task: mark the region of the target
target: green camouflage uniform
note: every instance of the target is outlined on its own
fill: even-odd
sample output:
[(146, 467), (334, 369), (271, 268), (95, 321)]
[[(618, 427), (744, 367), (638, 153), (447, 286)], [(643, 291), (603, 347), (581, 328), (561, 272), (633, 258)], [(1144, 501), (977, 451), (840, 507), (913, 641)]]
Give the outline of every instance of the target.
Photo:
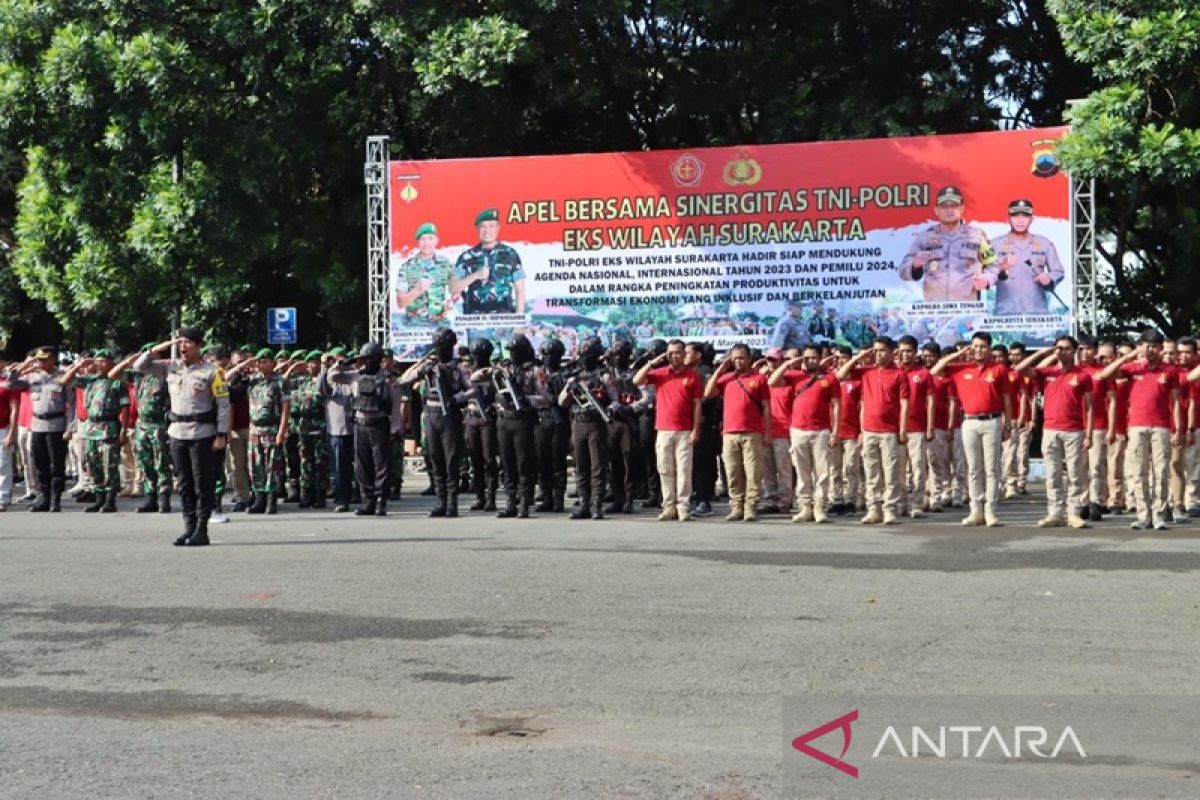
[(85, 440), (84, 455), (86, 464), (98, 494), (108, 491), (115, 493), (120, 490), (120, 444), (119, 439), (122, 428), (120, 413), (129, 406), (129, 396), (127, 386), (123, 380), (97, 376), (76, 378), (83, 391), (83, 399), (87, 420), (80, 422), (79, 435)]
[(143, 478), (142, 492), (149, 495), (171, 492), (172, 480), (169, 463), (169, 444), (166, 415), (170, 402), (165, 378), (155, 373), (140, 373), (135, 378), (135, 393), (138, 415), (133, 434), (134, 449)]
[(516, 313), (515, 282), (525, 277), (520, 257), (512, 247), (498, 242), (494, 247), (487, 249), (477, 245), (460, 254), (455, 266), (455, 278), (462, 279), (486, 266), (491, 267), (487, 282), (476, 281), (468, 285), (463, 294), (463, 313), (470, 314), (497, 313)]
[(281, 447), (276, 444), (275, 438), (278, 432), (285, 395), (282, 379), (273, 375), (270, 379), (261, 376), (250, 379), (247, 393), (249, 402), (250, 422), (249, 470), (253, 491), (270, 494), (275, 491), (283, 464)]
[(325, 408), (326, 398), (320, 390), (317, 378), (307, 375), (289, 378), (288, 387), (290, 402), (289, 429), (297, 441), (299, 453), (299, 486), (302, 494), (308, 494), (314, 501), (325, 498), (329, 485), (329, 465)]
[(449, 288), (449, 282), (453, 268), (447, 258), (435, 254), (431, 260), (424, 259), (418, 253), (407, 260), (400, 266), (398, 276), (399, 285), (404, 287), (403, 291), (412, 291), (424, 278), (430, 281), (429, 289), (421, 294), (403, 310), (406, 325), (417, 327), (422, 326), (432, 327), (445, 318), (445, 310)]

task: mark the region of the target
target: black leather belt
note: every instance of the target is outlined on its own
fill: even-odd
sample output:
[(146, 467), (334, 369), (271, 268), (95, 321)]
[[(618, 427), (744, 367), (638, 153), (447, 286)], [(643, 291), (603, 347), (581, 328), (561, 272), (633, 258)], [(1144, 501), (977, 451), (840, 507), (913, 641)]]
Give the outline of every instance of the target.
[(45, 414), (34, 413), (33, 417), (40, 420), (46, 421), (51, 420), (60, 419), (65, 417), (65, 411), (60, 411), (60, 412)]
[(976, 414), (966, 414), (964, 418), (971, 420), (983, 420), (983, 421), (1001, 418), (1003, 414), (996, 412), (998, 413)]

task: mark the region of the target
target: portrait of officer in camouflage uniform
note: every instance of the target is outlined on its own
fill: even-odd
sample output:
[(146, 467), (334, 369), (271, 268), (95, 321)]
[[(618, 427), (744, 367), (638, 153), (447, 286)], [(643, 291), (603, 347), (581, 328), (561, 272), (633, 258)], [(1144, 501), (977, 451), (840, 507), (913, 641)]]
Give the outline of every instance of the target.
[(1035, 215), (1033, 205), (1028, 199), (1012, 200), (1008, 208), (1010, 231), (996, 240), (995, 249), (998, 259), (998, 280), (996, 286), (995, 314), (1049, 314), (1048, 300), (1065, 274), (1054, 245), (1048, 238), (1029, 232)]
[(113, 354), (108, 349), (96, 350), (92, 358), (84, 360), (84, 365), (95, 370), (93, 374), (77, 376), (76, 381), (83, 390), (83, 402), (87, 419), (77, 422), (73, 419), (68, 436), (78, 435), (84, 442), (84, 459), (95, 486), (96, 500), (84, 510), (88, 512), (116, 512), (116, 495), (120, 490), (120, 451), (127, 438), (126, 421), (130, 402), (128, 388), (122, 379), (109, 377), (109, 371), (113, 369)]
[(325, 508), (329, 481), (329, 471), (325, 406), (327, 399), (319, 386), (320, 363), (323, 353), (319, 350), (312, 350), (305, 355), (303, 361), (295, 360), (285, 375), (285, 388), (290, 404), (290, 418), (291, 434), (296, 438), (299, 457), (300, 508)]
[[(139, 513), (169, 512), (172, 487), (166, 417), (170, 402), (165, 379), (160, 374), (139, 372), (134, 374), (134, 395), (138, 412), (132, 435), (134, 452), (142, 478), (142, 490), (146, 500), (135, 510)], [(139, 356), (153, 348), (156, 343), (147, 343), (141, 349), (116, 364), (108, 373), (109, 378), (120, 378)]]
[(454, 299), (449, 290), (453, 267), (447, 258), (436, 253), (439, 241), (436, 227), (427, 221), (416, 230), (417, 252), (400, 265), (397, 277), (396, 305), (403, 314), (404, 325), (408, 327), (436, 327), (452, 309)]
[(450, 284), (451, 295), (462, 296), (462, 310), (464, 314), (513, 313), (523, 314), (525, 310), (525, 275), (520, 258), (515, 249), (499, 241), (500, 224), (497, 209), (485, 209), (476, 216), (475, 223), (479, 236), (479, 243), (464, 252), (458, 257)]
[(980, 294), (996, 284), (999, 276), (995, 251), (981, 228), (963, 221), (964, 204), (963, 195), (957, 187), (948, 186), (939, 190), (936, 196), (936, 216), (939, 221), (916, 234), (899, 268), (900, 279), (908, 281), (923, 281), (924, 302), (971, 302), (980, 299)]

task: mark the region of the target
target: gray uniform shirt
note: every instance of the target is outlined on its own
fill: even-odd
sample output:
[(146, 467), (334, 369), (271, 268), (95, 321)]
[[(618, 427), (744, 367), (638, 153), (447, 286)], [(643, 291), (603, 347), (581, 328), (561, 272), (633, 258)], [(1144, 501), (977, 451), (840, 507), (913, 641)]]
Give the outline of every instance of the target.
[(167, 434), (173, 439), (188, 440), (204, 439), (227, 434), (228, 430), (230, 405), (227, 385), (220, 368), (200, 360), (189, 366), (181, 359), (155, 360), (148, 350), (134, 362), (133, 369), (142, 372), (151, 372), (165, 376), (170, 398), (170, 414), (185, 416), (197, 415), (216, 409), (217, 423), (170, 421)]
[[(899, 275), (902, 280), (911, 281), (923, 280), (924, 302), (943, 302), (947, 301), (968, 302), (978, 300), (978, 293), (974, 286), (975, 279), (981, 275), (992, 285), (996, 285), (998, 272), (995, 253), (982, 229), (972, 225), (962, 224), (950, 233), (943, 231), (940, 225), (932, 225), (915, 236), (899, 268)], [(914, 267), (914, 257), (920, 252), (926, 252), (930, 258), (922, 269)]]
[[(996, 314), (1048, 313), (1048, 297), (1051, 290), (1064, 278), (1064, 270), (1053, 244), (1048, 238), (1031, 234), (1020, 238), (1010, 233), (999, 238), (995, 243), (998, 268), (1004, 266), (1010, 258), (1015, 261), (1006, 271), (999, 271), (1000, 280), (996, 283)], [(1044, 286), (1035, 279), (1043, 272), (1048, 273), (1052, 281), (1049, 286)]]
[(56, 370), (52, 374), (38, 368), (18, 378), (15, 373), (10, 371), (6, 386), (13, 391), (29, 391), (32, 413), (29, 430), (38, 433), (58, 433), (65, 432), (74, 420), (75, 392), (73, 386), (63, 385), (63, 370)]
[(809, 332), (806, 323), (801, 319), (793, 318), (789, 312), (777, 322), (772, 334), (769, 347), (786, 349), (796, 347), (802, 347), (809, 342)]
[(328, 433), (332, 436), (348, 436), (353, 434), (352, 424), (353, 420), (351, 405), (351, 388), (345, 384), (333, 384), (328, 379), (329, 367), (323, 366), (318, 379), (321, 392), (329, 398), (325, 409)]

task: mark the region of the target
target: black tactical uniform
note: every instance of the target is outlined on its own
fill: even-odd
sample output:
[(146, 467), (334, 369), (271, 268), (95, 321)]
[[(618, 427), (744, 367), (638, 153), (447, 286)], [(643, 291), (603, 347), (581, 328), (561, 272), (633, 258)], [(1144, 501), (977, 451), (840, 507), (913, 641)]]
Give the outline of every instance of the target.
[(558, 339), (551, 339), (544, 342), (541, 349), (547, 379), (548, 407), (539, 411), (538, 425), (535, 429), (535, 443), (542, 501), (536, 509), (540, 512), (563, 512), (567, 483), (567, 460), (571, 446), (570, 422), (566, 411), (557, 401), (565, 386), (567, 376), (561, 365), (566, 348)]
[[(569, 406), (572, 423), (572, 445), (576, 467), (576, 483), (580, 498), (580, 507), (570, 515), (572, 519), (603, 519), (607, 455), (608, 408), (615, 400), (615, 393), (606, 383), (599, 367), (599, 360), (603, 350), (600, 340), (590, 337), (580, 344), (579, 357), (582, 367), (568, 379), (566, 387), (559, 398), (561, 404)], [(594, 402), (587, 400), (589, 394)]]
[[(499, 476), (498, 446), (494, 386), (489, 376), (481, 376), (471, 380), (470, 396), (464, 411), (467, 448), (471, 464), (472, 488), (476, 498), (469, 510), (496, 510), (495, 500)], [(473, 363), (478, 370), (489, 366), (494, 348), (491, 340), (484, 338), (472, 343), (471, 352)]]
[(509, 364), (492, 368), (491, 377), (497, 389), (496, 404), (498, 415), (497, 430), (507, 501), (506, 506), (497, 516), (527, 518), (533, 501), (537, 472), (534, 438), (534, 432), (540, 410), (549, 407), (545, 373), (534, 362), (534, 350), (528, 339), (522, 334), (514, 334), (508, 344), (511, 360)]

